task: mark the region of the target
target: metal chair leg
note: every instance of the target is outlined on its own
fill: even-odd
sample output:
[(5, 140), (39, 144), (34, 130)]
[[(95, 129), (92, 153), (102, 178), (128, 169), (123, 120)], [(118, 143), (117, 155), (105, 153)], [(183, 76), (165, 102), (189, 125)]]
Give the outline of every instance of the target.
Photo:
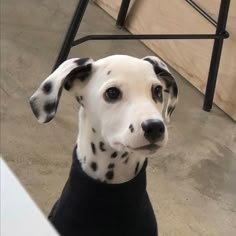
[[(211, 110), (213, 102), (216, 84), (221, 55), (224, 39), (225, 38), (214, 39), (214, 44), (212, 53), (210, 66), (207, 84), (205, 93), (203, 109), (204, 110), (209, 112)], [(217, 26), (216, 30), (216, 34), (224, 34), (226, 26), (229, 8), (230, 2), (230, 0), (221, 0), (220, 8), (219, 13)]]
[(69, 54), (74, 39), (78, 30), (84, 14), (88, 4), (89, 0), (80, 0), (77, 6), (70, 24), (66, 34), (59, 53), (52, 71), (54, 71), (62, 62), (66, 60)]
[(119, 11), (117, 19), (116, 24), (119, 28), (122, 28), (124, 25), (126, 17), (130, 2), (130, 0), (122, 0), (121, 6)]

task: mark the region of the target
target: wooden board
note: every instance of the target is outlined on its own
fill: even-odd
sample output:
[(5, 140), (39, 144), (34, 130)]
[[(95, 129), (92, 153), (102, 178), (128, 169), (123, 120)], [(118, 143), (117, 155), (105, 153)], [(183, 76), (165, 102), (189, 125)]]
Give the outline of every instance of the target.
[[(147, 33), (158, 33), (162, 34), (179, 33), (215, 33), (215, 28), (185, 1), (161, 0), (149, 0), (145, 1), (139, 0), (132, 0), (127, 17), (126, 24), (127, 29), (134, 34)], [(160, 40), (150, 41), (145, 40), (144, 43), (158, 55), (162, 58), (182, 75), (199, 90), (204, 94), (208, 75), (209, 65), (213, 44), (213, 40)], [(225, 40), (218, 77), (214, 102), (224, 111), (236, 121), (236, 65), (235, 61), (236, 49), (236, 12), (232, 10), (236, 8), (236, 1), (231, 1), (227, 30), (230, 32), (230, 38)], [(116, 19), (121, 2), (121, 0), (96, 0), (95, 2), (99, 5), (112, 16)], [(197, 0), (196, 2), (211, 14), (215, 18), (217, 18), (220, 0)]]

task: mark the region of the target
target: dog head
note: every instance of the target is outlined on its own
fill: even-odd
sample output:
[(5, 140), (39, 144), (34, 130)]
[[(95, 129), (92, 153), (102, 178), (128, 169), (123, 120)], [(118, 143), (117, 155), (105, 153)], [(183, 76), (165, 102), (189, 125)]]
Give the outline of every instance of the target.
[[(31, 107), (39, 122), (43, 123), (48, 122), (55, 116), (63, 87), (67, 90), (73, 91), (77, 100), (81, 105), (81, 110), (83, 119), (87, 119), (89, 124), (97, 130), (105, 141), (114, 149), (118, 151), (128, 151), (144, 153), (149, 155), (155, 153), (158, 148), (165, 145), (169, 135), (164, 121), (168, 122), (177, 102), (178, 92), (177, 85), (166, 64), (156, 57), (147, 57), (140, 59), (128, 56), (116, 55), (94, 61), (88, 58), (76, 59), (70, 59), (61, 64), (40, 86), (30, 99)], [(168, 93), (168, 100), (165, 113), (165, 119), (162, 114), (164, 107), (164, 92)]]

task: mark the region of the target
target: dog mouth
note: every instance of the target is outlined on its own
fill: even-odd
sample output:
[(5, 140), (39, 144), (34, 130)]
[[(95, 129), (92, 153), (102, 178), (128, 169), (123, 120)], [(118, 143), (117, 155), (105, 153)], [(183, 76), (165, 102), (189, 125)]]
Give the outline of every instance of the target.
[(147, 145), (146, 145), (134, 148), (128, 146), (128, 148), (129, 148), (135, 151), (140, 151), (145, 150), (149, 151), (154, 152), (158, 149), (160, 148), (160, 146), (156, 144), (149, 144)]
[(154, 154), (158, 149), (162, 147), (163, 146), (155, 143), (141, 146), (137, 147), (132, 147), (128, 145), (126, 145), (119, 143), (115, 143), (115, 145), (119, 145), (120, 149), (121, 147), (124, 148), (129, 149), (126, 151), (132, 151), (130, 152), (136, 151), (136, 152), (140, 151), (143, 152), (141, 151), (148, 152), (150, 154)]

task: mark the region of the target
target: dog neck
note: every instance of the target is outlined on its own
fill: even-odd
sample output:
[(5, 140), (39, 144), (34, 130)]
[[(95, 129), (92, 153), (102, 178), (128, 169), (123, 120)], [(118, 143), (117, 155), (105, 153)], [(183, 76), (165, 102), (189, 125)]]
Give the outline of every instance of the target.
[(100, 131), (91, 125), (90, 121), (86, 117), (85, 111), (80, 111), (79, 124), (79, 133), (77, 143), (77, 156), (81, 164), (83, 170), (86, 174), (92, 178), (100, 181), (109, 183), (113, 184), (126, 182), (132, 179), (138, 174), (142, 167), (146, 158), (138, 155), (134, 153), (123, 151), (124, 152), (119, 152), (110, 147), (104, 140), (101, 136)]

